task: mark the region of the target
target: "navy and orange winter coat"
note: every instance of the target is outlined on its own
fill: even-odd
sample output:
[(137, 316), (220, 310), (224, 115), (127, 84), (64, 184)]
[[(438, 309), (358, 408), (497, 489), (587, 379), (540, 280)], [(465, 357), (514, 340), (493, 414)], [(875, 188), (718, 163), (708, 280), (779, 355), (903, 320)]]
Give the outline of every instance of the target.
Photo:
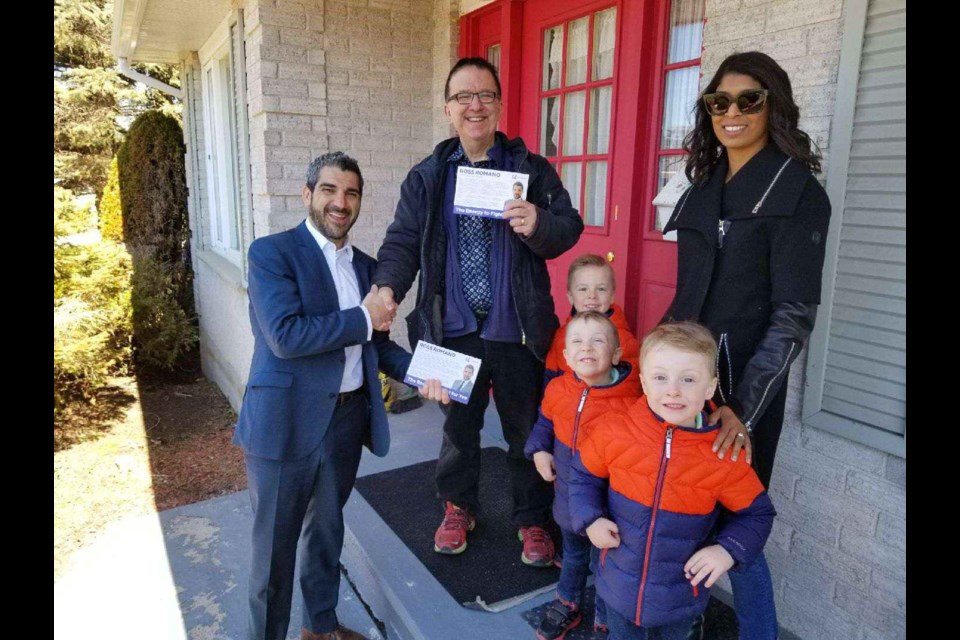
[[(615, 302), (608, 311), (608, 317), (617, 329), (621, 348), (621, 362), (627, 362), (631, 364), (635, 376), (639, 371), (639, 357), (640, 343), (631, 331), (624, 312)], [(570, 321), (576, 315), (571, 315), (561, 327), (556, 331), (545, 361), (545, 378), (547, 382), (553, 378), (569, 370), (563, 354), (565, 343), (566, 328)]]
[[(590, 426), (572, 463), (569, 477), (570, 513), (575, 532), (584, 532), (598, 517), (607, 517), (617, 523), (621, 545), (603, 551), (596, 579), (597, 594), (610, 606), (639, 626), (653, 627), (674, 623), (699, 615), (707, 606), (709, 595), (702, 582), (696, 589), (684, 577), (683, 565), (698, 549), (716, 543), (724, 547), (738, 564), (750, 564), (759, 555), (772, 528), (775, 510), (755, 472), (742, 456), (737, 462), (719, 459), (711, 449), (719, 425), (697, 429), (677, 426), (664, 421), (650, 409), (644, 396), (625, 412), (612, 412)], [(712, 539), (711, 534), (718, 513), (718, 502), (732, 513)]]
[(524, 450), (525, 455), (530, 459), (538, 450), (553, 453), (556, 473), (553, 509), (554, 519), (561, 528), (572, 531), (568, 506), (568, 477), (572, 455), (592, 420), (612, 410), (624, 411), (634, 404), (641, 393), (639, 376), (635, 368), (627, 362), (616, 365), (619, 376), (617, 381), (608, 385), (588, 387), (571, 370), (555, 378), (547, 385), (541, 405), (539, 418), (531, 431)]

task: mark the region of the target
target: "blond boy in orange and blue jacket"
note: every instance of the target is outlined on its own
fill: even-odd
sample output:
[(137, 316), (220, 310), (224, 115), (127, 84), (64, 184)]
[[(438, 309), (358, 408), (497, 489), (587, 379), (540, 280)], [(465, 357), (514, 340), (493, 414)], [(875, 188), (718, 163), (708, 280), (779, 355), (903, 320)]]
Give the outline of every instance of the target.
[[(711, 448), (718, 425), (707, 425), (704, 404), (712, 398), (716, 385), (716, 343), (707, 328), (688, 321), (657, 326), (642, 342), (640, 379), (645, 394), (625, 412), (613, 411), (590, 424), (574, 455), (569, 478), (570, 515), (575, 531), (586, 532), (594, 546), (603, 549), (596, 579), (598, 597), (604, 599), (611, 640), (634, 640), (656, 628), (663, 640), (684, 639), (692, 623), (707, 607), (708, 589), (720, 576), (736, 565), (749, 565), (759, 556), (772, 527), (775, 510), (753, 469), (742, 458), (736, 462), (719, 459)], [(713, 535), (720, 504), (732, 513)]]

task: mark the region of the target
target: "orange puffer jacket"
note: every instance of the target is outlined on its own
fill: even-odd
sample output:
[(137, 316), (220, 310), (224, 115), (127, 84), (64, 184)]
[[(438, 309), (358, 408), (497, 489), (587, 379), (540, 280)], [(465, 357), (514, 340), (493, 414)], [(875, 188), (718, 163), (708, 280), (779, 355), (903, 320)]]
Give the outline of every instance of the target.
[(641, 393), (639, 375), (629, 363), (621, 363), (615, 367), (619, 375), (617, 381), (608, 385), (588, 387), (572, 372), (567, 372), (548, 383), (541, 406), (539, 418), (532, 430), (524, 450), (525, 455), (530, 459), (538, 450), (553, 453), (556, 473), (553, 509), (554, 519), (561, 528), (572, 530), (568, 506), (568, 486), (569, 466), (578, 442), (589, 428), (589, 422), (613, 410), (625, 410), (636, 402)]
[[(692, 587), (684, 575), (683, 566), (698, 548), (715, 543), (726, 549), (738, 564), (749, 565), (759, 556), (772, 527), (775, 511), (753, 468), (741, 456), (738, 461), (720, 460), (711, 448), (720, 425), (705, 425), (700, 429), (677, 426), (666, 422), (651, 411), (644, 396), (626, 412), (611, 412), (590, 426), (572, 462), (569, 477), (569, 509), (574, 531), (582, 532), (600, 517), (608, 517), (618, 525), (620, 546), (604, 550), (596, 579), (598, 597), (639, 626), (652, 627), (673, 623), (699, 615), (707, 607), (708, 589)], [(720, 503), (731, 512), (713, 538), (712, 533)]]

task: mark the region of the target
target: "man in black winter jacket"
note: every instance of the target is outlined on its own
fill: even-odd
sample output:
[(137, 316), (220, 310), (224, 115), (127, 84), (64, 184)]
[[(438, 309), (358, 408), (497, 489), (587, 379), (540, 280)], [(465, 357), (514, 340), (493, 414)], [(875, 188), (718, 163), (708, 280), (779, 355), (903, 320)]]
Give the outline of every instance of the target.
[[(412, 169), (402, 185), (400, 200), (378, 256), (379, 265), (373, 280), (390, 306), (402, 300), (420, 274), (416, 308), (407, 318), (411, 347), (420, 339), (482, 359), (468, 405), (454, 404), (447, 413), (436, 475), (438, 496), (445, 504), (445, 517), (435, 535), (435, 551), (452, 555), (464, 551), (479, 510), (480, 433), (491, 386), (509, 447), (508, 460), (513, 500), (512, 523), (518, 527), (523, 544), (522, 561), (531, 566), (553, 566), (554, 547), (543, 526), (549, 521), (553, 487), (541, 479), (533, 464), (523, 456), (523, 446), (536, 419), (543, 381), (543, 360), (559, 323), (555, 315), (545, 260), (557, 257), (575, 245), (584, 226), (554, 168), (542, 156), (529, 152), (521, 139), (510, 140), (496, 129), (501, 111), (501, 90), (496, 70), (482, 58), (464, 58), (451, 69), (445, 88), (445, 112), (458, 135), (437, 145), (433, 153)], [(457, 169), (460, 165), (529, 174), (526, 198), (506, 200), (502, 220), (453, 214)]]

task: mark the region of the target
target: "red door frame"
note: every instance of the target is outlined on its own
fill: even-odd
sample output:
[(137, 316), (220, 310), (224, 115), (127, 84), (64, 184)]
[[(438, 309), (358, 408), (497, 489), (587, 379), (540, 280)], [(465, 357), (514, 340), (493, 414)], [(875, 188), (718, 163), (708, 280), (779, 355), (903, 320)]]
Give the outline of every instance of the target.
[[(510, 137), (516, 137), (519, 124), (520, 102), (520, 85), (523, 0), (498, 0), (460, 18), (460, 39), (458, 47), (458, 57), (476, 56), (486, 58), (486, 47), (497, 43), (501, 44), (501, 54), (499, 75), (503, 97), (503, 108), (498, 129)], [(499, 28), (496, 36), (489, 33), (491, 19), (497, 20)]]
[[(639, 333), (648, 327), (650, 317), (666, 295), (672, 298), (676, 275), (676, 243), (663, 240), (653, 225), (654, 208), (651, 203), (656, 193), (657, 155), (661, 125), (664, 77), (662, 71), (668, 40), (669, 2), (662, 0), (639, 2), (617, 0), (618, 24), (615, 66), (617, 79), (614, 89), (611, 122), (615, 128), (610, 140), (612, 158), (618, 146), (626, 145), (616, 159), (616, 174), (634, 176), (630, 179), (609, 180), (605, 228), (585, 231), (585, 235), (605, 233), (620, 215), (628, 215), (625, 277), (619, 284), (617, 293), (632, 327)], [(499, 128), (511, 138), (519, 135), (521, 111), (522, 34), (524, 0), (498, 0), (460, 18), (459, 56), (486, 55), (479, 38), (479, 22), (499, 11), (501, 54), (500, 78), (505, 100)], [(585, 3), (575, 13), (582, 13), (594, 5), (601, 7), (611, 3), (599, 0)], [(538, 41), (535, 59), (526, 61), (540, 69), (542, 47)], [(565, 315), (566, 300), (557, 306), (558, 315)], [(662, 289), (660, 296), (647, 291), (652, 286)], [(569, 252), (569, 261), (579, 253), (576, 248)], [(538, 94), (533, 108), (540, 113)], [(559, 12), (557, 21), (567, 21)], [(635, 34), (642, 34), (637, 45)]]
[[(635, 309), (635, 326), (638, 332), (644, 333), (658, 323), (675, 295), (677, 271), (677, 249), (676, 242), (663, 239), (662, 233), (655, 229), (656, 208), (650, 203), (656, 194), (657, 181), (659, 169), (658, 163), (659, 141), (663, 124), (663, 113), (667, 74), (670, 70), (692, 66), (688, 61), (666, 65), (669, 39), (670, 2), (658, 3), (656, 21), (658, 31), (661, 35), (652, 67), (650, 107), (655, 110), (649, 116), (648, 148), (643, 150), (645, 166), (636, 174), (638, 178), (636, 188), (646, 194), (647, 202), (641, 215), (636, 216), (638, 222), (642, 221), (642, 227), (630, 233), (636, 239), (640, 248), (632, 257), (631, 271), (637, 274), (636, 286), (632, 287), (627, 295), (636, 299), (631, 302), (631, 308)], [(695, 65), (702, 65), (702, 40), (701, 53)]]

